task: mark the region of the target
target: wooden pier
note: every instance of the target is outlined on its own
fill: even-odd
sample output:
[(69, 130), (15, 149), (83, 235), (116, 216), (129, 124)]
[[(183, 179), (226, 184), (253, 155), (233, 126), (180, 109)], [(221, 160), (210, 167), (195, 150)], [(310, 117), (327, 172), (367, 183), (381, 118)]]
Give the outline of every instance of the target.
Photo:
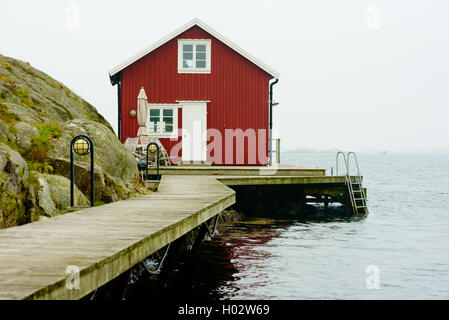
[[(314, 188), (320, 185), (332, 190), (332, 185), (339, 190), (344, 186), (344, 177), (325, 176), (325, 170), (286, 166), (280, 166), (275, 169), (267, 167), (179, 167), (162, 169), (162, 179), (157, 192), (127, 200), (65, 214), (49, 219), (21, 226), (0, 230), (0, 299), (79, 299), (117, 277), (147, 257), (215, 216), (236, 202), (236, 192), (228, 186), (286, 185), (288, 184), (303, 185)], [(79, 268), (79, 288), (69, 288), (66, 283), (69, 276), (68, 269)]]

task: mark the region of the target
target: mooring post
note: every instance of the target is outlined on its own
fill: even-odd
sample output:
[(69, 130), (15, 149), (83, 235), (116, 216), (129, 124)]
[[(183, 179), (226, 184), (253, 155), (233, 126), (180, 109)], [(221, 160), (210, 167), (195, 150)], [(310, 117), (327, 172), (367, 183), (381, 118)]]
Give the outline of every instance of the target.
[(327, 208), (329, 205), (329, 199), (330, 197), (326, 195), (324, 195), (324, 206)]
[(345, 205), (346, 213), (349, 215), (353, 214), (353, 210), (352, 201), (351, 201), (348, 188), (346, 188), (345, 193)]

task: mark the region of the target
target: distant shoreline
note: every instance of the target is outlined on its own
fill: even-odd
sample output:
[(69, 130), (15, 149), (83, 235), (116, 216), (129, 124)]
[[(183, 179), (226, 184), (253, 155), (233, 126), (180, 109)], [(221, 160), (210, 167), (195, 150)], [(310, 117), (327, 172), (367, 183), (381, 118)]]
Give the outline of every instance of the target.
[[(449, 154), (449, 150), (394, 150), (392, 151), (388, 150), (384, 151), (378, 150), (363, 150), (359, 151), (357, 150), (352, 150), (357, 153), (374, 154), (386, 154), (384, 155), (393, 154)], [(298, 148), (296, 149), (289, 149), (282, 152), (285, 153), (308, 153), (312, 154), (313, 153), (333, 153), (335, 154), (340, 151), (348, 152), (347, 150), (333, 149), (327, 149), (319, 150), (321, 149), (303, 148)]]

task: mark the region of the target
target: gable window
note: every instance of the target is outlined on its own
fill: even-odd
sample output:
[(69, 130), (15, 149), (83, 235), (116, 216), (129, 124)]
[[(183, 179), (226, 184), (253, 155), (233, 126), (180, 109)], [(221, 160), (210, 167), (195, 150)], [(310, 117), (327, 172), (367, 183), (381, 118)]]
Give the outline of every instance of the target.
[(177, 119), (178, 107), (177, 105), (167, 105), (149, 104), (149, 115), (148, 120), (147, 127), (150, 133), (150, 135), (160, 137), (178, 137), (178, 123)]
[(211, 69), (211, 39), (178, 39), (178, 73), (210, 73)]

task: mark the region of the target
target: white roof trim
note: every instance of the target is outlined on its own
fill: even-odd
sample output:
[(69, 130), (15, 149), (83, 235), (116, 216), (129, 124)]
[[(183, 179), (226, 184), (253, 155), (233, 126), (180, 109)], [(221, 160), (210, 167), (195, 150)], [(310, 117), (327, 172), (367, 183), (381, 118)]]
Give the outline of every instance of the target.
[(111, 77), (149, 53), (153, 51), (164, 44), (190, 28), (196, 25), (203, 29), (210, 34), (240, 54), (247, 59), (252, 62), (272, 76), (279, 79), (280, 74), (276, 71), (269, 67), (253, 56), (226, 38), (220, 34), (215, 30), (197, 18), (195, 18), (183, 26), (168, 35), (154, 44), (128, 59), (108, 72)]

